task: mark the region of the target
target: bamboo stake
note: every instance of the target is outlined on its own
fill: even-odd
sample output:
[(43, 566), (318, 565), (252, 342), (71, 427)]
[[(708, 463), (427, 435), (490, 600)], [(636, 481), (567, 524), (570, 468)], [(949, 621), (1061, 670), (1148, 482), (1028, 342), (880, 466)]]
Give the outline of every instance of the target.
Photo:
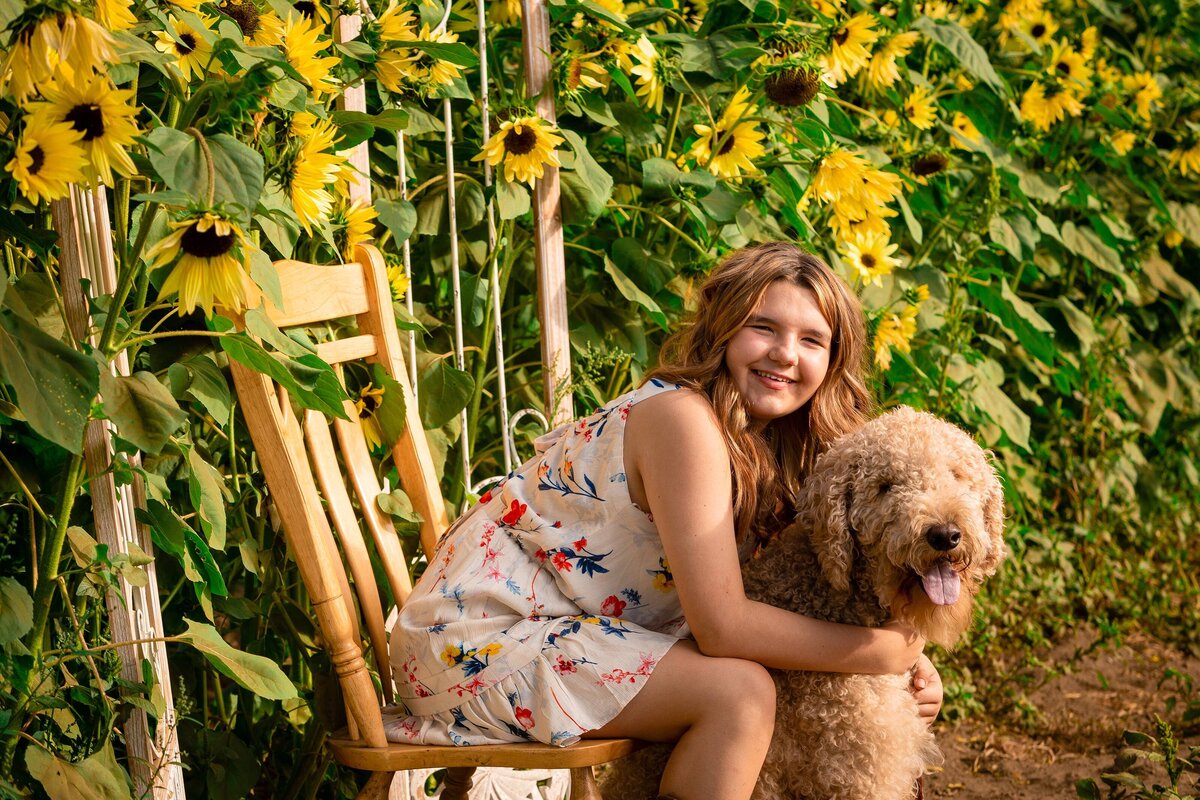
[[(545, 377), (544, 398), (552, 427), (570, 421), (574, 416), (571, 389), (570, 347), (567, 314), (564, 247), (560, 201), (559, 168), (546, 165), (543, 178), (537, 181), (533, 206), (535, 229), (535, 251), (538, 275), (538, 307), (542, 333), (542, 360)], [(549, 16), (546, 0), (522, 0), (524, 27), (523, 45), (527, 94), (536, 100), (536, 109), (540, 117), (552, 123), (556, 122), (553, 85), (551, 79)]]
[[(132, 586), (122, 576), (117, 584), (120, 595), (110, 591), (105, 598), (114, 642), (140, 642), (119, 647), (122, 678), (131, 682), (142, 682), (142, 659), (150, 660), (166, 710), (151, 736), (146, 711), (134, 709), (124, 725), (129, 770), (139, 795), (149, 794), (155, 800), (181, 800), (185, 797), (169, 668), (166, 657), (155, 562), (143, 566), (149, 580), (145, 587)], [(60, 274), (64, 303), (72, 334), (78, 341), (88, 336), (92, 327), (81, 281), (89, 279), (93, 295), (113, 294), (117, 284), (112, 243), (112, 233), (104, 187), (88, 190), (73, 185), (69, 198), (52, 203), (52, 214), (61, 245)], [(92, 420), (86, 429), (84, 447), (97, 539), (113, 552), (127, 553), (132, 542), (150, 556), (155, 552), (148, 531), (135, 522), (135, 508), (145, 505), (144, 485), (135, 473), (133, 485), (117, 488), (110, 473), (112, 424), (105, 420)], [(121, 351), (111, 366), (116, 375), (131, 374), (126, 353)], [(132, 467), (140, 466), (140, 455), (134, 454), (128, 460)]]
[[(366, 206), (371, 204), (369, 149), (369, 143), (364, 141), (347, 150), (338, 153), (345, 156), (354, 169), (354, 176), (349, 182), (349, 198), (351, 202), (359, 201)], [(337, 102), (340, 110), (366, 112), (366, 96), (365, 83), (361, 82), (345, 87)], [(349, 42), (357, 37), (362, 27), (362, 17), (358, 14), (338, 14), (334, 35), (335, 42), (342, 43)]]

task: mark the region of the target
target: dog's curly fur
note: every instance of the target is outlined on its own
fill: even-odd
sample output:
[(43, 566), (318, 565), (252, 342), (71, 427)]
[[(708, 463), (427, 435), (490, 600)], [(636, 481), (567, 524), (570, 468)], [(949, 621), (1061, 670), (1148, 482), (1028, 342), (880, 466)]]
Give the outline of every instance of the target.
[[(950, 648), (970, 624), (973, 598), (984, 578), (993, 574), (1004, 557), (1002, 489), (987, 455), (964, 431), (929, 414), (902, 407), (882, 415), (833, 443), (817, 462), (802, 491), (796, 520), (742, 570), (748, 597), (824, 620), (875, 627), (892, 617), (910, 622), (926, 639)], [(908, 689), (909, 677), (773, 671), (778, 691), (775, 735), (755, 792), (755, 800), (903, 800), (912, 796), (916, 779), (941, 758), (931, 733), (918, 716), (916, 704)], [(614, 764), (603, 777), (603, 795), (610, 800), (631, 800), (654, 796), (670, 747), (655, 746)], [(960, 575), (962, 589), (954, 603), (937, 605), (926, 595), (921, 576), (948, 566)], [(946, 532), (957, 529), (960, 538), (947, 550)]]

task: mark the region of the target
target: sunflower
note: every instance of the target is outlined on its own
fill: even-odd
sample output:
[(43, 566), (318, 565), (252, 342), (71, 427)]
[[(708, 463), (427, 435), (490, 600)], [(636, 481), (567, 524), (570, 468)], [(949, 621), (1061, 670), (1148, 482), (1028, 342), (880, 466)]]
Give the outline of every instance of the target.
[(83, 176), (91, 186), (99, 181), (112, 186), (114, 170), (125, 176), (133, 175), (136, 169), (125, 148), (131, 146), (139, 132), (135, 120), (138, 108), (132, 104), (134, 90), (117, 90), (106, 76), (94, 74), (82, 81), (67, 81), (60, 75), (40, 88), (46, 100), (29, 104), (30, 115), (48, 122), (67, 122), (82, 134), (82, 143), (89, 162)]
[(207, 26), (212, 21), (198, 16), (204, 27), (197, 29), (188, 23), (177, 20), (173, 15), (167, 19), (171, 31), (158, 31), (155, 46), (162, 53), (174, 56), (175, 62), (186, 81), (190, 81), (193, 75), (199, 78), (203, 77), (213, 57), (212, 50), (207, 37), (212, 33)]
[(1152, 113), (1159, 104), (1162, 92), (1152, 73), (1148, 72), (1141, 72), (1133, 75), (1124, 77), (1124, 86), (1126, 90), (1134, 92), (1134, 98), (1137, 116), (1149, 123)]
[(288, 62), (310, 86), (314, 95), (318, 96), (335, 91), (336, 87), (331, 75), (332, 68), (338, 64), (340, 59), (333, 56), (318, 56), (319, 52), (328, 48), (331, 44), (330, 40), (322, 39), (318, 30), (310, 19), (303, 17), (289, 17), (285, 23), (282, 36), (284, 52)]
[(929, 178), (945, 171), (949, 168), (950, 160), (946, 153), (937, 150), (933, 150), (922, 154), (913, 159), (910, 165), (910, 170), (917, 182), (926, 186)]
[[(375, 23), (378, 29), (381, 40), (389, 43), (401, 41), (410, 41), (416, 38), (416, 17), (413, 12), (399, 5), (393, 1)], [(472, 1), (471, 5), (473, 11), (474, 5)]]
[(587, 89), (603, 89), (608, 79), (608, 74), (602, 66), (591, 58), (589, 54), (585, 54), (583, 46), (576, 38), (566, 42), (563, 48), (563, 56), (559, 63), (560, 74), (557, 83), (565, 95), (576, 95), (581, 91)]
[(499, 0), (490, 3), (488, 9), (488, 19), (497, 25), (504, 26), (519, 25), (522, 19), (521, 0)]
[(811, 189), (819, 199), (832, 203), (847, 195), (856, 196), (865, 174), (872, 167), (862, 154), (838, 148), (821, 159), (811, 185)]
[(81, 181), (88, 161), (80, 143), (84, 135), (67, 122), (50, 122), (35, 117), (30, 120), (16, 148), (16, 153), (5, 169), (12, 174), (24, 196), (32, 203), (59, 199), (67, 196), (69, 183)]
[(903, 109), (905, 118), (915, 127), (921, 130), (926, 130), (932, 127), (937, 117), (937, 107), (928, 89), (917, 85), (904, 102)]
[(1200, 142), (1195, 142), (1190, 147), (1180, 146), (1170, 151), (1168, 158), (1170, 165), (1178, 168), (1181, 175), (1186, 178), (1190, 173), (1200, 175)]
[(104, 28), (86, 17), (73, 13), (60, 16), (53, 14), (31, 21), (15, 32), (12, 46), (0, 70), (0, 88), (5, 86), (19, 105), (23, 105), (42, 85), (51, 80), (57, 72), (80, 81), (85, 80), (94, 73), (106, 71), (107, 64), (116, 60), (114, 40)]
[(1036, 80), (1026, 91), (1022, 98), (1020, 109), (1022, 119), (1030, 123), (1037, 129), (1044, 132), (1066, 116), (1080, 116), (1084, 107), (1070, 91), (1057, 82), (1046, 84)]
[[(389, 91), (401, 94), (411, 89), (427, 95), (442, 86), (450, 85), (461, 73), (458, 66), (448, 61), (439, 60), (425, 51), (403, 46), (401, 41), (399, 47), (384, 49), (376, 63), (377, 77)], [(426, 24), (411, 41), (417, 40), (430, 42), (449, 43), (457, 42), (457, 35), (448, 31), (433, 33)]]
[(861, 12), (830, 32), (830, 50), (823, 60), (823, 64), (831, 82), (835, 86), (852, 77), (868, 64), (870, 53), (867, 48), (877, 40), (879, 34), (874, 28), (874, 19), (868, 12)]
[(327, 30), (332, 18), (329, 6), (319, 0), (298, 0), (291, 5), (296, 11), (312, 24), (313, 29)]
[(869, 85), (876, 89), (883, 89), (892, 86), (900, 77), (897, 65), (897, 60), (906, 56), (919, 38), (919, 34), (913, 30), (892, 37), (874, 53), (868, 66), (867, 79)]
[(536, 186), (536, 179), (543, 177), (545, 165), (560, 166), (556, 149), (565, 139), (557, 134), (557, 127), (535, 115), (526, 115), (503, 121), (498, 131), (485, 143), (483, 150), (471, 160), (484, 160), (493, 167), (503, 163), (505, 180), (509, 182), (520, 181), (528, 183), (531, 188)]
[[(1001, 15), (1000, 25), (1003, 29), (999, 38), (1002, 44), (1009, 44), (1009, 49), (1027, 50), (1022, 39), (1032, 41), (1038, 48), (1049, 46), (1060, 26), (1049, 11), (1042, 10), (1039, 3), (1037, 11), (1016, 16), (1012, 16), (1006, 13)], [(1011, 40), (1012, 34), (1021, 34), (1015, 40)]]
[(898, 244), (889, 244), (887, 237), (875, 235), (858, 237), (845, 242), (845, 254), (855, 277), (862, 281), (864, 285), (880, 285), (882, 277), (891, 274), (900, 261), (892, 255), (898, 248)]
[(1054, 45), (1050, 69), (1051, 75), (1078, 90), (1085, 89), (1089, 86), (1092, 75), (1092, 69), (1087, 66), (1087, 59), (1079, 52), (1070, 47), (1065, 40)]
[(1085, 29), (1081, 36), (1081, 40), (1079, 52), (1082, 57), (1087, 61), (1092, 61), (1100, 41), (1098, 28), (1093, 25)]
[(328, 120), (318, 120), (312, 114), (302, 113), (294, 116), (291, 131), (293, 136), (303, 141), (285, 175), (283, 182), (290, 195), (297, 218), (306, 232), (311, 233), (312, 225), (328, 219), (333, 206), (333, 195), (330, 189), (337, 179), (346, 159), (333, 151), (337, 128)]
[(1173, 227), (1169, 227), (1163, 231), (1163, 243), (1170, 248), (1177, 248), (1183, 241), (1182, 233)]
[(278, 46), (283, 44), (284, 23), (273, 10), (261, 10), (254, 0), (225, 0), (217, 6), (219, 11), (232, 19), (242, 32), (244, 43), (261, 46)]
[(809, 59), (802, 59), (799, 64), (794, 56), (787, 56), (774, 62), (764, 59), (766, 73), (763, 87), (765, 95), (773, 102), (782, 106), (796, 108), (806, 106), (816, 98), (819, 93), (822, 84), (819, 67)]
[(216, 304), (238, 311), (260, 295), (249, 278), (249, 260), (250, 246), (237, 223), (212, 210), (189, 212), (181, 219), (170, 223), (172, 232), (145, 253), (153, 269), (175, 265), (160, 289), (160, 297), (178, 292), (180, 307), (184, 313), (191, 313), (200, 305), (210, 317)]
[(1127, 154), (1137, 142), (1137, 135), (1131, 131), (1120, 131), (1113, 134), (1110, 139), (1110, 144), (1113, 149), (1118, 155), (1123, 156)]
[(389, 285), (392, 296), (395, 301), (402, 301), (407, 293), (411, 283), (411, 278), (406, 274), (402, 265), (394, 264), (387, 267), (386, 272)]
[(664, 99), (663, 60), (648, 38), (643, 36), (638, 41), (633, 51), (633, 56), (639, 63), (631, 69), (631, 74), (637, 77), (637, 97), (644, 97), (647, 108), (661, 114)]
[(332, 219), (335, 227), (335, 237), (339, 244), (342, 255), (348, 262), (353, 259), (356, 247), (373, 239), (374, 221), (378, 216), (373, 206), (359, 199), (348, 205), (343, 203)]
[[(952, 117), (951, 126), (954, 131), (964, 140), (972, 144), (980, 144), (982, 137), (980, 132), (969, 117), (961, 111), (956, 111)], [(956, 141), (954, 146), (961, 146)]]
[[(862, 240), (868, 238), (877, 237), (885, 241), (889, 240), (891, 236), (891, 229), (886, 219), (880, 214), (868, 214), (861, 216), (853, 216), (846, 213), (838, 206), (834, 206), (833, 213), (830, 217), (828, 222), (830, 229), (838, 242), (844, 243)], [(895, 212), (891, 210), (890, 215), (894, 216)]]
[(128, 4), (122, 0), (96, 0), (95, 10), (96, 20), (103, 29), (110, 31), (121, 31), (128, 30), (136, 24), (136, 18), (129, 8)]
[(383, 438), (381, 428), (376, 417), (376, 412), (382, 403), (385, 390), (381, 387), (374, 387), (370, 383), (360, 391), (359, 399), (355, 403), (360, 423), (368, 449), (373, 450), (381, 446)]
[(764, 134), (758, 130), (756, 122), (746, 119), (755, 113), (757, 107), (749, 102), (750, 91), (744, 86), (737, 91), (714, 128), (697, 123), (693, 128), (700, 138), (693, 144), (688, 154), (716, 176), (726, 178), (739, 178), (742, 171), (753, 172), (755, 168), (751, 160), (765, 151), (761, 143)]
[(876, 329), (874, 344), (875, 362), (883, 371), (890, 367), (892, 356), (892, 348), (905, 353), (911, 352), (911, 341), (916, 332), (916, 319), (919, 309), (917, 305), (909, 304), (899, 314), (887, 313), (880, 320)]

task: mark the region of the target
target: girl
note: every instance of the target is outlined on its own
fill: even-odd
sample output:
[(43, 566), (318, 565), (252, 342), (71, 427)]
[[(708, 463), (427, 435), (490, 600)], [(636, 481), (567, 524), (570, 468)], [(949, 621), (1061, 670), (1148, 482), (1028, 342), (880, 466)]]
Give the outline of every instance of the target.
[[(432, 744), (470, 744), (528, 740), (565, 745), (584, 737), (677, 741), (659, 791), (680, 800), (749, 798), (772, 735), (775, 707), (774, 685), (766, 668), (901, 674), (917, 662), (924, 642), (900, 622), (873, 630), (815, 620), (746, 599), (739, 565), (769, 533), (783, 527), (803, 478), (826, 443), (863, 423), (871, 406), (863, 372), (865, 326), (860, 306), (851, 291), (821, 260), (788, 243), (771, 243), (736, 251), (717, 266), (702, 288), (693, 323), (666, 343), (657, 369), (635, 390), (573, 425), (563, 426), (538, 440), (536, 454), (450, 528), (402, 612), (391, 640), (398, 695), (411, 715), (390, 725), (391, 739)], [(917, 695), (924, 716), (932, 721), (942, 698), (936, 672), (922, 656)]]

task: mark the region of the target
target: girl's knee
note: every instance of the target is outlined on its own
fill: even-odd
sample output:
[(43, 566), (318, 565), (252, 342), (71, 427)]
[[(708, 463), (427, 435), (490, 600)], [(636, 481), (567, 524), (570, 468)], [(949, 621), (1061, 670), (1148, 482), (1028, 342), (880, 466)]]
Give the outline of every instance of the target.
[(738, 659), (721, 659), (721, 677), (714, 705), (720, 706), (720, 714), (728, 721), (740, 720), (753, 725), (773, 724), (776, 701), (776, 689), (774, 681), (767, 669), (756, 662)]

